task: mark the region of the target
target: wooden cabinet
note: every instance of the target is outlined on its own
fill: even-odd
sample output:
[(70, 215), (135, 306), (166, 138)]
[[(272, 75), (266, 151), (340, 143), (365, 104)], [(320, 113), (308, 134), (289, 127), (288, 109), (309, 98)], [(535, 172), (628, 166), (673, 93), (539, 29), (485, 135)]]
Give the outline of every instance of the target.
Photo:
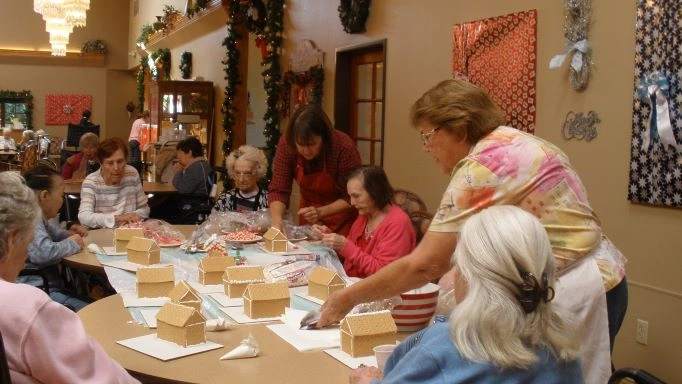
[(207, 159), (213, 164), (212, 143), (214, 124), (214, 90), (213, 83), (208, 81), (177, 81), (169, 80), (148, 83), (148, 97), (146, 101), (150, 112), (150, 122), (152, 129), (156, 126), (159, 141), (164, 141), (174, 137), (174, 128), (181, 128), (189, 135), (196, 136), (204, 145)]

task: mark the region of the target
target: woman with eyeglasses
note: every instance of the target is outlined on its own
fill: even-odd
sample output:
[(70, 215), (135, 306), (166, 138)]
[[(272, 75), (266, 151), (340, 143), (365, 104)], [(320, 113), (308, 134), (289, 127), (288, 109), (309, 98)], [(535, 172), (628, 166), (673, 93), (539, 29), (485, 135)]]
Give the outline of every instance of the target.
[(220, 212), (232, 211), (241, 212), (257, 211), (268, 207), (268, 191), (259, 187), (258, 182), (267, 174), (268, 161), (263, 151), (249, 145), (243, 145), (238, 149), (230, 153), (226, 161), (227, 170), (228, 174), (233, 181), (235, 188), (222, 193), (217, 200), (214, 209)]
[[(393, 296), (441, 277), (451, 268), (450, 257), (457, 247), (459, 231), (469, 218), (484, 208), (495, 205), (515, 205), (535, 215), (547, 230), (555, 259), (555, 267), (560, 278), (557, 285), (557, 305), (574, 315), (574, 321), (581, 330), (584, 370), (586, 382), (607, 382), (610, 374), (610, 350), (627, 309), (627, 289), (623, 256), (605, 236), (598, 218), (590, 206), (585, 188), (566, 156), (560, 149), (545, 140), (504, 125), (505, 117), (484, 90), (463, 80), (446, 80), (429, 89), (412, 107), (410, 119), (421, 135), (423, 148), (451, 178), (429, 230), (412, 253), (394, 262), (368, 278), (330, 296), (324, 305), (318, 327), (337, 322), (357, 304)], [(446, 289), (455, 283), (451, 277), (442, 282)]]
[(269, 203), (272, 216), (272, 225), (280, 230), (284, 229), (283, 224), (284, 217), (289, 204), (294, 179), (300, 188), (299, 225), (308, 224), (319, 224), (327, 226), (332, 232), (347, 235), (358, 213), (349, 203), (350, 199), (346, 191), (346, 178), (353, 170), (361, 165), (360, 155), (352, 139), (346, 134), (332, 127), (330, 120), (320, 107), (309, 105), (296, 110), (291, 117), (290, 124), (285, 136), (280, 139), (273, 163), (273, 177), (269, 187)]

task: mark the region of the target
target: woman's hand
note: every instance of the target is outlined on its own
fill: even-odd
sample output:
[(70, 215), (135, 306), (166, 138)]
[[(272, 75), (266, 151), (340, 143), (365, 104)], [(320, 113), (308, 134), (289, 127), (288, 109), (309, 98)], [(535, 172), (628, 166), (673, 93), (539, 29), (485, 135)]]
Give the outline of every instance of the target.
[(353, 308), (354, 304), (345, 300), (343, 294), (343, 290), (333, 292), (322, 306), (320, 312), (320, 318), (315, 328), (324, 328), (339, 323)]
[(332, 232), (327, 226), (323, 225), (319, 225), (315, 224), (316, 225), (312, 225), (311, 229), (313, 233), (316, 237), (321, 238), (326, 234), (332, 233)]
[(184, 166), (179, 162), (174, 162), (172, 166), (172, 170), (176, 173), (182, 172), (184, 170)]
[(347, 242), (347, 238), (338, 234), (332, 233), (323, 235), (322, 239), (322, 243), (327, 246), (335, 250), (342, 248)]
[(115, 218), (115, 222), (116, 224), (120, 224), (133, 223), (141, 221), (141, 217), (136, 213), (133, 212), (120, 215), (113, 217)]
[(304, 207), (299, 209), (298, 214), (302, 216), (308, 223), (312, 224), (316, 224), (319, 220), (321, 217), (318, 207)]
[(69, 228), (68, 233), (73, 234), (81, 235), (79, 236), (83, 237), (87, 236), (88, 230), (88, 229), (78, 224), (74, 224)]
[(350, 384), (364, 384), (371, 383), (372, 380), (381, 380), (383, 375), (379, 369), (375, 367), (362, 367), (353, 370), (350, 375), (349, 380)]

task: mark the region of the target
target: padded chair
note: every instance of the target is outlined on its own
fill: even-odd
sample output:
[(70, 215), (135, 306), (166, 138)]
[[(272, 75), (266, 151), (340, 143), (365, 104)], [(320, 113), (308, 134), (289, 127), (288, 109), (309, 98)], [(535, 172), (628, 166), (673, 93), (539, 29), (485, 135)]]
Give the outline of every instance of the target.
[(0, 384), (11, 384), (11, 380), (9, 368), (6, 354), (4, 346), (4, 341), (0, 332)]
[(392, 201), (402, 209), (409, 216), (415, 230), (417, 243), (421, 240), (426, 232), (433, 217), (433, 215), (428, 212), (426, 205), (420, 197), (413, 193), (402, 189), (395, 189)]
[(66, 146), (72, 147), (76, 147), (78, 150), (80, 138), (83, 134), (90, 132), (95, 133), (98, 137), (100, 134), (100, 125), (94, 125), (90, 124), (86, 126), (78, 125), (69, 123), (68, 126), (67, 133)]
[(166, 219), (173, 224), (200, 224), (208, 218), (212, 212), (217, 195), (216, 172), (212, 171), (208, 179), (207, 188), (209, 192), (208, 196), (203, 195), (181, 194), (176, 195), (176, 202), (178, 206), (178, 216)]
[(646, 371), (641, 369), (627, 368), (622, 368), (615, 371), (611, 376), (607, 384), (629, 383), (633, 382), (637, 384), (665, 384), (665, 382)]
[(31, 143), (24, 147), (23, 151), (20, 152), (18, 156), (18, 162), (21, 173), (24, 173), (28, 170), (35, 167), (38, 163), (39, 144), (35, 143)]

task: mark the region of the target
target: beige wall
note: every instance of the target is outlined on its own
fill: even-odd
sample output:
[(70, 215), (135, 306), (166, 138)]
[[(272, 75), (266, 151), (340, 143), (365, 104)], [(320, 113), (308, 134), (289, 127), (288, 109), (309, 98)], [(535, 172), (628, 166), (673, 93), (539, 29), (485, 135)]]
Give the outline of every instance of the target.
[[(421, 150), (418, 136), (408, 124), (407, 116), (411, 104), (425, 90), (451, 75), (452, 24), (531, 9), (538, 9), (537, 69), (537, 135), (553, 142), (567, 152), (587, 187), (592, 205), (602, 219), (605, 230), (630, 260), (627, 266), (631, 293), (629, 312), (617, 341), (615, 355), (615, 366), (645, 367), (670, 382), (682, 382), (682, 374), (674, 362), (682, 359), (682, 335), (679, 331), (678, 315), (682, 313), (682, 279), (678, 278), (682, 267), (678, 237), (682, 221), (682, 211), (633, 205), (627, 201), (633, 80), (635, 2), (616, 0), (593, 2), (593, 21), (590, 33), (595, 63), (588, 90), (578, 94), (568, 86), (566, 69), (549, 72), (548, 60), (563, 49), (563, 1), (526, 0), (508, 1), (482, 0), (471, 2), (440, 0), (417, 2), (410, 0), (374, 0), (366, 33), (360, 36), (344, 34), (339, 21), (336, 1), (296, 0), (287, 3), (286, 43), (288, 48), (301, 39), (311, 39), (327, 54), (324, 104), (328, 112), (333, 112), (333, 53), (336, 48), (387, 37), (386, 122), (385, 168), (395, 186), (412, 189), (426, 198), (430, 209), (435, 209), (447, 180)], [(598, 112), (602, 120), (598, 127), (598, 137), (590, 143), (563, 140), (559, 130), (569, 110), (585, 112), (593, 110)], [(649, 320), (649, 344), (644, 346), (634, 343), (636, 318)]]
[[(125, 110), (126, 102), (135, 100), (134, 77), (126, 72), (114, 71), (126, 69), (127, 57), (128, 6), (125, 1), (91, 0), (91, 9), (87, 12), (87, 25), (83, 28), (76, 28), (71, 35), (67, 50), (78, 52), (85, 41), (92, 39), (102, 39), (107, 43), (109, 51), (105, 67), (83, 67), (54, 65), (54, 60), (47, 59), (44, 63), (38, 63), (34, 65), (10, 64), (0, 56), (0, 89), (18, 90), (27, 89), (31, 91), (34, 97), (34, 129), (45, 129), (54, 136), (66, 137), (66, 126), (45, 126), (45, 94), (89, 94), (93, 96), (92, 113), (92, 122), (101, 125), (102, 134), (107, 136), (118, 135), (127, 137), (131, 122)], [(20, 1), (11, 7), (11, 12), (0, 12), (0, 49), (50, 50), (49, 36), (45, 29), (45, 24), (40, 14), (33, 12), (33, 1)]]
[[(333, 116), (334, 53), (336, 48), (387, 38), (386, 121), (385, 167), (395, 187), (409, 188), (424, 197), (433, 211), (448, 180), (421, 150), (418, 136), (408, 124), (407, 116), (410, 105), (425, 90), (451, 74), (451, 26), (457, 23), (531, 9), (538, 9), (537, 135), (552, 141), (568, 153), (587, 187), (592, 205), (601, 217), (605, 230), (629, 259), (628, 270), (631, 294), (629, 312), (618, 339), (615, 354), (616, 366), (644, 367), (670, 382), (682, 382), (682, 374), (674, 362), (682, 359), (682, 335), (679, 331), (678, 315), (682, 312), (682, 280), (677, 276), (682, 269), (678, 241), (682, 211), (630, 204), (626, 199), (628, 181), (633, 79), (635, 1), (610, 0), (595, 2), (590, 37), (594, 50), (594, 66), (588, 90), (578, 94), (568, 86), (566, 68), (551, 72), (547, 69), (550, 58), (563, 49), (563, 2), (536, 0), (462, 2), (449, 0), (374, 0), (366, 34), (350, 35), (343, 32), (338, 18), (337, 1), (289, 0), (286, 7), (285, 56), (303, 39), (311, 39), (326, 55), (324, 107)], [(598, 112), (602, 120), (598, 127), (599, 135), (592, 143), (562, 140), (559, 130), (566, 114), (570, 110), (584, 112), (591, 110)], [(195, 58), (215, 59), (214, 64), (200, 73), (223, 87), (220, 59), (224, 50), (220, 45), (224, 33), (217, 28), (191, 42)], [(638, 317), (649, 321), (649, 344), (645, 346), (634, 343), (634, 325)]]
[[(426, 199), (431, 210), (435, 209), (447, 180), (420, 149), (418, 136), (407, 122), (408, 107), (421, 93), (451, 73), (451, 26), (456, 23), (535, 8), (538, 12), (537, 135), (549, 139), (567, 152), (587, 187), (593, 206), (600, 216), (607, 233), (629, 258), (628, 271), (631, 295), (629, 312), (618, 339), (615, 355), (616, 365), (644, 367), (670, 382), (682, 382), (682, 375), (673, 363), (682, 359), (682, 338), (677, 317), (682, 311), (682, 282), (677, 275), (682, 268), (677, 241), (682, 211), (633, 205), (626, 200), (631, 126), (635, 1), (609, 0), (594, 3), (593, 23), (590, 33), (595, 65), (589, 87), (584, 93), (576, 93), (568, 86), (565, 69), (551, 73), (546, 67), (549, 59), (563, 48), (562, 22), (562, 3), (538, 0), (457, 2), (450, 0), (374, 0), (366, 34), (354, 35), (344, 33), (338, 19), (337, 1), (289, 0), (286, 8), (285, 57), (303, 39), (311, 39), (326, 53), (325, 108), (333, 116), (334, 52), (336, 48), (387, 38), (386, 121), (385, 167), (396, 187), (412, 189)], [(93, 0), (87, 27), (74, 31), (69, 48), (76, 51), (87, 39), (103, 38), (109, 45), (106, 68), (6, 64), (0, 59), (0, 89), (31, 89), (35, 98), (34, 120), (37, 128), (44, 128), (44, 95), (51, 93), (88, 93), (93, 95), (93, 121), (102, 123), (106, 134), (126, 136), (130, 123), (123, 107), (128, 100), (136, 101), (134, 78), (123, 70), (137, 65), (137, 58), (127, 57), (142, 24), (152, 22), (166, 3), (182, 10), (185, 0), (140, 0), (140, 14), (133, 16), (132, 1)], [(221, 10), (169, 37), (153, 48), (168, 47), (172, 49), (172, 77), (179, 78), (179, 53), (186, 49), (194, 54), (194, 75), (216, 83), (216, 148), (221, 144), (222, 137), (219, 107), (222, 102), (224, 49), (220, 44), (224, 36), (225, 13)], [(32, 11), (32, 1), (20, 1), (8, 12), (0, 13), (0, 48), (49, 49), (43, 21)], [(595, 109), (600, 115), (599, 136), (593, 142), (565, 141), (560, 137), (560, 126), (569, 110), (586, 112)], [(637, 318), (649, 320), (649, 344), (645, 347), (634, 342), (634, 325)], [(49, 126), (47, 131), (62, 136), (66, 128)]]

